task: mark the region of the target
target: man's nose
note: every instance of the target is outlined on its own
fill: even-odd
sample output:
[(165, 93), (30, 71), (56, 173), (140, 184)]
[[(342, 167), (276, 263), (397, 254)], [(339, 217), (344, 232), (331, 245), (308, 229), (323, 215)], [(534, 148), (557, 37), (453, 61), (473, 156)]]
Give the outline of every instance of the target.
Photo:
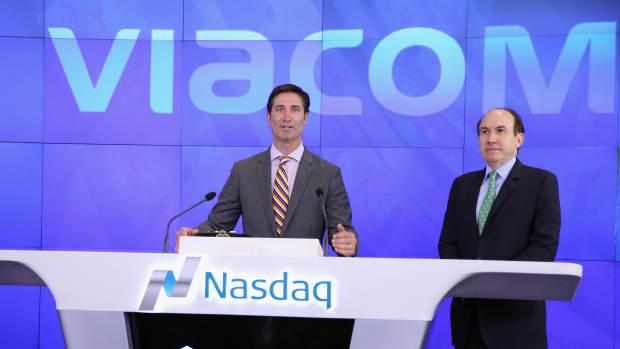
[(283, 114), (283, 119), (286, 120), (290, 120), (291, 118), (291, 112), (287, 109), (286, 109)]

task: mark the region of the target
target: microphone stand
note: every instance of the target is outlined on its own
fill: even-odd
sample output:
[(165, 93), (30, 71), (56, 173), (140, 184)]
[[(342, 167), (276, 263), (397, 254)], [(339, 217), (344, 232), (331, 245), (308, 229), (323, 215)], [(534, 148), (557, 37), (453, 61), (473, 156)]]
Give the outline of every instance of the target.
[(324, 227), (326, 236), (325, 237), (323, 241), (322, 247), (323, 249), (323, 255), (325, 258), (328, 254), (328, 245), (329, 235), (327, 217), (325, 206), (325, 203), (323, 195), (323, 191), (320, 187), (316, 190), (316, 194), (319, 198), (321, 202), (321, 206), (324, 220)]
[(170, 219), (167, 225), (165, 239), (164, 244), (163, 253), (168, 253), (169, 245), (169, 229), (172, 222), (177, 218), (204, 202), (212, 200), (216, 195), (214, 192), (209, 192), (211, 193), (206, 194), (204, 199), (203, 199), (197, 203), (187, 209), (176, 215)]

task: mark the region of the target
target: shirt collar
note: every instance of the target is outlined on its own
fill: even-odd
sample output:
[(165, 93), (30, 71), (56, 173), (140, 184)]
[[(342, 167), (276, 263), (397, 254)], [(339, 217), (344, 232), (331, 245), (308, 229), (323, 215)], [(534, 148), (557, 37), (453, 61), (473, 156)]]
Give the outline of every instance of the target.
[[(302, 142), (295, 150), (288, 155), (288, 156), (292, 158), (298, 162), (300, 162), (302, 156), (304, 151), (304, 147)], [(271, 162), (279, 157), (284, 155), (272, 144), (270, 148), (270, 154)]]
[[(516, 157), (514, 157), (506, 163), (499, 167), (496, 171), (498, 174), (502, 179), (506, 179), (512, 168), (516, 162)], [(493, 171), (494, 170), (487, 165), (486, 168), (485, 179), (485, 181), (489, 174), (489, 173)]]

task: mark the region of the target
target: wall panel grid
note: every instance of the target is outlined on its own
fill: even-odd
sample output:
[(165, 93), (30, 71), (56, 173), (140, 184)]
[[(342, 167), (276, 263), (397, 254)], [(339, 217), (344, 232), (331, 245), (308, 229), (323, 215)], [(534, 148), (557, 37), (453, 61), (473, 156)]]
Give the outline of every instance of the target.
[[(363, 1), (319, 0), (279, 1), (115, 0), (95, 3), (76, 0), (0, 0), (0, 193), (0, 219), (7, 231), (0, 235), (0, 249), (73, 249), (115, 251), (158, 251), (168, 217), (198, 201), (207, 192), (220, 190), (234, 162), (266, 149), (272, 142), (265, 106), (268, 93), (275, 85), (293, 81), (311, 95), (310, 115), (302, 140), (309, 149), (341, 167), (353, 209), (353, 220), (362, 240), (361, 256), (421, 258), (437, 258), (436, 245), (452, 180), (463, 173), (483, 168), (475, 124), (489, 108), (506, 106), (518, 110), (525, 123), (525, 143), (518, 156), (524, 163), (552, 171), (558, 176), (562, 211), (561, 239), (557, 259), (584, 264), (584, 280), (573, 303), (549, 303), (549, 348), (620, 347), (616, 318), (619, 245), (616, 238), (620, 214), (619, 127), (620, 76), (618, 66), (620, 2), (613, 0), (580, 1), (576, 0)], [(16, 347), (63, 348), (52, 294), (45, 288), (1, 287), (3, 315), (0, 342)], [(449, 347), (448, 305), (443, 302), (429, 337), (429, 348)], [(198, 225), (213, 205), (201, 206), (172, 227)]]

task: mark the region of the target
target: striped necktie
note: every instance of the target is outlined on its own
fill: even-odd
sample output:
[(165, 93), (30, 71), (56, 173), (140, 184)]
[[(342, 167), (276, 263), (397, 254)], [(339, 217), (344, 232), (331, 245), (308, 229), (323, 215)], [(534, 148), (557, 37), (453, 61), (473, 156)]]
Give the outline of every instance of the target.
[(497, 173), (495, 170), (489, 173), (490, 182), (488, 190), (486, 195), (484, 199), (479, 213), (478, 222), (479, 236), (481, 235), (489, 213), (495, 198), (495, 194), (496, 190), (495, 181)]
[(284, 221), (289, 202), (290, 195), (289, 192), (288, 177), (284, 165), (293, 158), (286, 156), (279, 156), (280, 163), (278, 167), (273, 186), (272, 204), (274, 213), (274, 217), (278, 236), (281, 234)]

